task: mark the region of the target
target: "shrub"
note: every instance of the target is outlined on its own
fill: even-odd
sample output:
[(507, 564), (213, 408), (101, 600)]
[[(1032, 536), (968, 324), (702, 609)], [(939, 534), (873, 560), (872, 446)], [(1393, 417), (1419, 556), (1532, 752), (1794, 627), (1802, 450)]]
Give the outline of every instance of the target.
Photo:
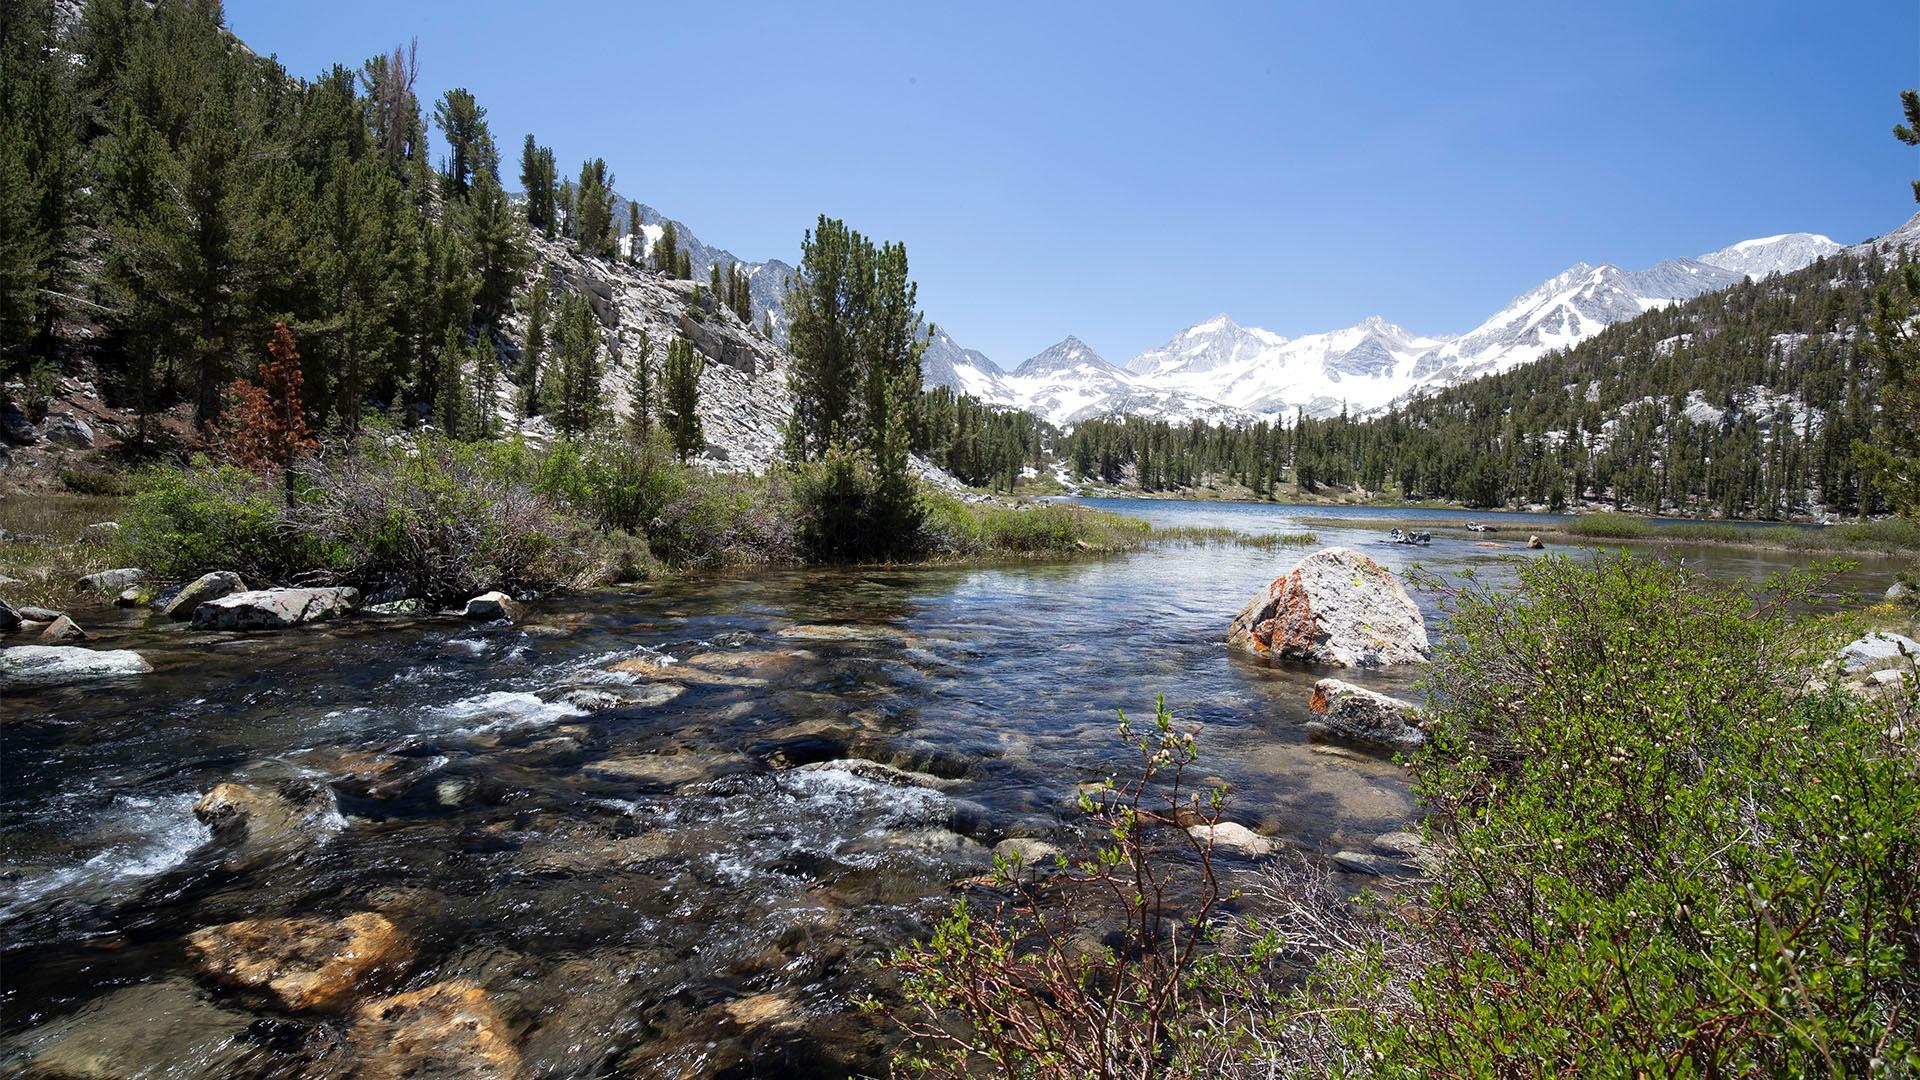
[(292, 514), (297, 528), (314, 543), (336, 552), (343, 578), (372, 591), (396, 586), (417, 597), (455, 601), (491, 589), (530, 593), (591, 582), (606, 557), (590, 524), (562, 512), (561, 504), (526, 481), (516, 469), (528, 461), (483, 445), (426, 437), (414, 448), (366, 445), (357, 453), (302, 462), (301, 477), (315, 495)]
[(871, 453), (838, 443), (831, 446), (820, 461), (799, 465), (792, 472), (792, 492), (799, 519), (798, 533), (804, 550), (813, 559), (829, 562), (881, 561), (913, 557), (921, 552), (923, 541), (919, 486), (911, 481), (891, 482), (875, 468)]
[[(1229, 1013), (1243, 970), (1213, 949), (1223, 893), (1214, 866), (1211, 840), (1189, 833), (1188, 826), (1218, 824), (1224, 795), (1218, 788), (1201, 795), (1188, 785), (1185, 774), (1197, 759), (1193, 734), (1176, 731), (1162, 698), (1151, 730), (1137, 734), (1122, 713), (1119, 736), (1138, 756), (1138, 773), (1122, 785), (1110, 780), (1096, 793), (1083, 789), (1080, 802), (1098, 837), (1098, 846), (1080, 862), (1058, 857), (1046, 874), (997, 856), (992, 884), (1001, 901), (981, 914), (965, 899), (958, 902), (925, 943), (897, 951), (889, 965), (901, 980), (898, 1002), (874, 1003), (908, 1034), (897, 1064), (911, 1073), (957, 1079), (988, 1075), (1066, 1080), (1087, 1077), (1189, 1075), (1219, 1047), (1196, 1020), (1209, 1011)], [(1256, 967), (1270, 954), (1264, 945), (1250, 955)]]
[(119, 543), (127, 561), (163, 578), (186, 579), (214, 570), (233, 570), (252, 584), (280, 580), (311, 569), (339, 566), (338, 553), (291, 526), (287, 516), (282, 489), (254, 474), (231, 465), (215, 465), (201, 457), (185, 470), (155, 466), (138, 475), (137, 491), (127, 503)]
[(1920, 770), (1911, 700), (1896, 714), (1810, 681), (1816, 658), (1789, 614), (1808, 595), (1806, 580), (1778, 582), (1769, 593), (1702, 580), (1669, 563), (1619, 554), (1584, 564), (1553, 557), (1521, 566), (1517, 590), (1439, 584), (1452, 628), (1431, 672), (1430, 750), (1416, 761), (1416, 789), (1431, 813), (1428, 831), (1445, 856), (1432, 882), (1404, 905), (1396, 947), (1329, 959), (1301, 1014), (1327, 1018), (1348, 1070), (1367, 1075), (1861, 1075), (1920, 1068), (1914, 1040), (1920, 954)]

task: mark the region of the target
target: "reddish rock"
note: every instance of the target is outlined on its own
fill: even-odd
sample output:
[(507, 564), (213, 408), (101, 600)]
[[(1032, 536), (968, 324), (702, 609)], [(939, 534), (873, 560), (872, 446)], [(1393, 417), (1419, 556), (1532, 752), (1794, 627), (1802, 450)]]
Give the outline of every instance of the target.
[(1421, 613), (1392, 573), (1361, 553), (1345, 548), (1328, 548), (1308, 556), (1251, 600), (1229, 627), (1228, 646), (1263, 659), (1278, 659), (1345, 667), (1357, 667), (1426, 662), (1431, 653)]
[(289, 1011), (338, 1009), (375, 982), (398, 975), (413, 958), (411, 939), (384, 916), (364, 911), (337, 921), (319, 918), (290, 918), (245, 920), (201, 929), (188, 937), (187, 950), (204, 976), (226, 987), (263, 993)]

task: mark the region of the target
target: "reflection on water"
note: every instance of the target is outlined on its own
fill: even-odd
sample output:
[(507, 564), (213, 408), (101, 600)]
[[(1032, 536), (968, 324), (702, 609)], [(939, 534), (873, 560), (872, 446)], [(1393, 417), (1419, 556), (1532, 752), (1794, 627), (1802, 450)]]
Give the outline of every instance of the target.
[[(1125, 765), (1113, 732), (1117, 710), (1150, 715), (1156, 693), (1200, 733), (1204, 771), (1231, 785), (1230, 817), (1310, 851), (1360, 848), (1413, 813), (1399, 767), (1379, 757), (1318, 747), (1301, 732), (1314, 671), (1269, 669), (1227, 656), (1221, 643), (1230, 616), (1299, 553), (1172, 546), (1100, 562), (959, 569), (755, 572), (532, 603), (519, 625), (474, 627), (452, 618), (364, 619), (284, 634), (232, 638), (104, 610), (89, 621), (112, 646), (138, 648), (157, 669), (138, 683), (35, 691), (6, 700), (0, 860), (5, 1060), (91, 1053), (129, 1070), (166, 1058), (177, 1075), (349, 1075), (369, 1036), (349, 1015), (295, 1014), (196, 982), (183, 936), (234, 919), (378, 912), (406, 930), (419, 955), (391, 993), (456, 982), (481, 987), (519, 1061), (541, 1075), (711, 1075), (738, 1059), (830, 1073), (874, 1049), (847, 1000), (872, 984), (877, 958), (919, 929), (1006, 836), (1060, 837), (1074, 826), (1073, 789)], [(1445, 538), (1422, 550), (1382, 545), (1372, 533), (1314, 525), (1322, 509), (1129, 501), (1112, 505), (1162, 523), (1221, 524), (1248, 532), (1318, 530), (1322, 543), (1354, 544), (1390, 566), (1508, 575), (1518, 521), (1496, 546)], [(192, 815), (195, 799), (228, 780), (281, 799), (301, 799), (297, 825), (241, 854)], [(1715, 548), (1677, 552), (1711, 573), (1759, 576), (1789, 564), (1785, 556)], [(1835, 584), (1836, 593), (1883, 588), (1888, 568), (1870, 564)], [(1416, 676), (1399, 670), (1356, 679), (1405, 694)]]

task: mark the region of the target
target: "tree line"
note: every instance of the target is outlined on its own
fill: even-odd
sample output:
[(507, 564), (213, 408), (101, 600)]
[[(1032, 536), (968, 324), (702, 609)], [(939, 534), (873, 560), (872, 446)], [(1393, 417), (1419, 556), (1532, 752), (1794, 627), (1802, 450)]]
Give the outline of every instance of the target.
[(1865, 334), (1883, 292), (1897, 305), (1911, 302), (1902, 270), (1877, 257), (1836, 255), (1793, 273), (1745, 283), (1615, 324), (1585, 342), (1522, 367), (1413, 398), (1371, 418), (1294, 416), (1289, 422), (1240, 426), (1106, 418), (1082, 423), (1063, 439), (1058, 451), (1074, 477), (1157, 492), (1225, 480), (1264, 497), (1279, 497), (1288, 483), (1301, 493), (1365, 491), (1485, 507), (1543, 505), (1558, 509), (1582, 500), (1653, 512), (1781, 519), (1817, 504), (1846, 515), (1887, 511), (1885, 490), (1863, 469), (1855, 445), (1881, 442), (1894, 419), (1879, 407), (1883, 378)]

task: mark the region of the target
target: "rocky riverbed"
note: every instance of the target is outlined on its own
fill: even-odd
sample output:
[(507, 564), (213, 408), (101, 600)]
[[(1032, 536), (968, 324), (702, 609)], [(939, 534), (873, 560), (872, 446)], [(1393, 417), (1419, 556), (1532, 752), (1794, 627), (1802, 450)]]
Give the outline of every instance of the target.
[[(76, 600), (89, 649), (131, 651), (147, 669), (9, 689), (0, 705), (7, 781), (0, 801), (0, 921), (4, 934), (0, 1070), (47, 1076), (170, 1076), (602, 1076), (843, 1075), (884, 1055), (884, 1035), (850, 1001), (886, 984), (883, 956), (925, 928), (1000, 851), (1043, 852), (1078, 842), (1075, 787), (1123, 768), (1114, 710), (1150, 715), (1156, 692), (1199, 734), (1204, 772), (1233, 790), (1217, 841), (1233, 874), (1289, 849), (1326, 859), (1357, 886), (1418, 858), (1405, 782), (1387, 747), (1341, 734), (1353, 694), (1314, 686), (1326, 671), (1235, 655), (1225, 647), (1228, 620), (1300, 555), (1223, 547), (1158, 549), (1107, 561), (978, 569), (760, 572), (440, 614), (359, 612), (267, 630)], [(1437, 545), (1414, 554), (1431, 565), (1499, 573), (1498, 551)], [(1363, 688), (1407, 698), (1418, 668), (1341, 670)], [(1398, 571), (1407, 553), (1333, 535)]]

